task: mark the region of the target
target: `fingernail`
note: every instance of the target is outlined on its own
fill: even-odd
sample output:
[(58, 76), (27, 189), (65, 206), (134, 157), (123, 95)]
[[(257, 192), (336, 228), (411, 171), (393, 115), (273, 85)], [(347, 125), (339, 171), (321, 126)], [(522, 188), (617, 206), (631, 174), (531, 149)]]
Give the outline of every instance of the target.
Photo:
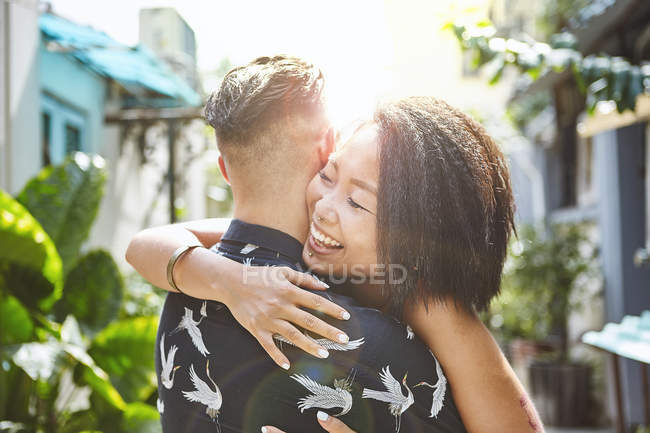
[(321, 349), (318, 350), (318, 353), (321, 358), (327, 358), (329, 356), (329, 352), (326, 350), (321, 348)]
[(291, 366), (287, 363), (283, 363), (281, 366), (283, 369), (288, 370), (290, 367)]
[(338, 336), (338, 340), (342, 343), (347, 343), (349, 341), (349, 337), (345, 334), (339, 334)]
[(262, 433), (267, 433), (267, 429), (266, 427), (262, 427), (261, 430)]
[(349, 312), (345, 311), (344, 310), (341, 314), (341, 318), (344, 320), (348, 320), (350, 319), (350, 315)]
[(327, 421), (329, 417), (330, 416), (326, 413), (322, 411), (318, 411), (317, 414), (317, 418), (322, 421)]
[(326, 283), (318, 279), (317, 280), (318, 282), (321, 286), (325, 288), (329, 288), (330, 286)]

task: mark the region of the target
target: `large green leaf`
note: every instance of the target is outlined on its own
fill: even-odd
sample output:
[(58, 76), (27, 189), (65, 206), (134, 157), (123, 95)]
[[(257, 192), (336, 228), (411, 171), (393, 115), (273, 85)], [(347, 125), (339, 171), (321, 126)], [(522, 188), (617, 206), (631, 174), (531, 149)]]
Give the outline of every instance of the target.
[(83, 337), (78, 323), (74, 316), (69, 315), (65, 320), (61, 328), (61, 348), (76, 364), (75, 376), (79, 379), (78, 382), (89, 386), (97, 397), (98, 396), (113, 409), (125, 410), (125, 403), (118, 391), (113, 386), (110, 381), (108, 374), (97, 365), (95, 361), (87, 352), (85, 348), (86, 344)]
[(0, 346), (16, 344), (29, 341), (33, 335), (34, 329), (34, 325), (28, 312), (24, 306), (14, 297), (10, 295), (4, 295), (0, 292)]
[(42, 380), (46, 381), (54, 375), (58, 365), (61, 361), (63, 353), (60, 343), (54, 340), (43, 343), (37, 342), (22, 344), (14, 354), (11, 360), (26, 372), (33, 381)]
[(78, 256), (81, 245), (87, 237), (96, 216), (103, 193), (103, 188), (106, 178), (103, 159), (98, 156), (90, 156), (77, 152), (65, 160), (62, 165), (46, 167), (34, 178), (28, 182), (17, 198), (36, 218), (53, 240), (63, 261), (65, 273), (72, 267)]
[(157, 433), (161, 432), (160, 416), (155, 407), (153, 407), (144, 403), (136, 402), (127, 405), (124, 415), (123, 428), (125, 432), (132, 433)]
[(76, 382), (82, 385), (87, 385), (99, 396), (115, 409), (124, 410), (125, 403), (117, 390), (112, 386), (107, 373), (98, 366), (93, 358), (87, 353), (76, 321), (73, 316), (68, 316), (61, 329), (61, 341), (52, 339), (46, 342), (35, 342), (19, 345), (12, 355), (11, 360), (26, 373), (34, 381), (38, 380), (56, 382), (56, 378), (66, 368), (75, 368)]
[(30, 397), (36, 384), (31, 379), (22, 369), (18, 367), (6, 356), (8, 354), (0, 352), (0, 361), (3, 365), (0, 369), (0, 420), (10, 420), (16, 422), (29, 423), (32, 418), (29, 412), (29, 405)]
[(101, 330), (117, 316), (123, 296), (124, 285), (122, 277), (117, 266), (109, 253), (102, 250), (97, 250), (89, 253), (82, 257), (70, 271), (66, 278), (62, 297), (55, 307), (55, 311), (58, 321), (70, 314), (74, 315), (87, 331), (96, 332)]
[(91, 345), (89, 352), (99, 366), (109, 374), (111, 381), (127, 402), (141, 401), (147, 398), (155, 389), (157, 384), (154, 369), (154, 351), (158, 320), (156, 316), (120, 320), (112, 323), (97, 335)]
[(100, 433), (96, 430), (92, 430), (97, 426), (97, 420), (93, 409), (88, 409), (86, 410), (78, 411), (71, 414), (65, 419), (61, 420), (61, 424), (58, 431), (60, 433), (91, 433), (95, 432)]
[(48, 310), (61, 295), (62, 281), (62, 263), (53, 242), (36, 219), (21, 204), (6, 193), (0, 190), (0, 253), (0, 289), (8, 290), (27, 306)]

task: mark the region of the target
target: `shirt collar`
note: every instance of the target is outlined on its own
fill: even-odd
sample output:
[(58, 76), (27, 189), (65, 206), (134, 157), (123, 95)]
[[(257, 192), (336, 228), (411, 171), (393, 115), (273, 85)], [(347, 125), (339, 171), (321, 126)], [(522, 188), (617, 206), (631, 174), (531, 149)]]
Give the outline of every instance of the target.
[(277, 252), (288, 257), (294, 262), (298, 263), (302, 262), (302, 253), (303, 247), (302, 243), (290, 235), (279, 230), (260, 225), (248, 223), (238, 219), (233, 219), (230, 224), (227, 230), (222, 237), (222, 241), (230, 241), (239, 242), (245, 244), (250, 244)]

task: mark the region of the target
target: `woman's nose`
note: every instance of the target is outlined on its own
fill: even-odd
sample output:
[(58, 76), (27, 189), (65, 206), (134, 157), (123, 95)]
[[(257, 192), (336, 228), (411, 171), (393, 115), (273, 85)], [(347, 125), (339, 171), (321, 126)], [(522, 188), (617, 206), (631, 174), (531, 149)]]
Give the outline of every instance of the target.
[(337, 222), (337, 215), (334, 209), (330, 200), (329, 201), (326, 195), (316, 202), (314, 210), (314, 218), (317, 223), (324, 224), (333, 224)]

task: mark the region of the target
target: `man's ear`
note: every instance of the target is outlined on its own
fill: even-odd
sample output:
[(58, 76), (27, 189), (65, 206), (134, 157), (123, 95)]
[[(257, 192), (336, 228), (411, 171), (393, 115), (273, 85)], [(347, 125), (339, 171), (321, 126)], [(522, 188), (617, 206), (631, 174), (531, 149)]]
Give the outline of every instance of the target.
[(230, 182), (229, 178), (224, 159), (221, 155), (219, 155), (218, 160), (219, 168), (221, 172), (222, 175), (226, 181), (229, 186)]
[(334, 151), (336, 147), (336, 143), (339, 135), (335, 128), (331, 127), (326, 131), (325, 138), (321, 143), (318, 150), (319, 154), (319, 159), (321, 167), (327, 164), (328, 159), (330, 154)]

